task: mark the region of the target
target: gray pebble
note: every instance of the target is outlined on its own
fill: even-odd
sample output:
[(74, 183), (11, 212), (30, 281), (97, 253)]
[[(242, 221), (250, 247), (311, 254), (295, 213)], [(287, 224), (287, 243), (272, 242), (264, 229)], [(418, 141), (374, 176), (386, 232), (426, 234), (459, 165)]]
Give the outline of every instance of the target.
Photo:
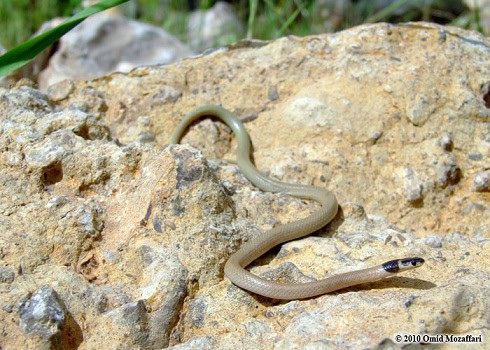
[(225, 191), (228, 195), (234, 195), (236, 192), (236, 186), (231, 183), (231, 182), (227, 180), (223, 180), (221, 183), (222, 186)]
[(168, 348), (168, 350), (208, 350), (215, 349), (215, 345), (214, 347), (215, 342), (213, 338), (208, 336), (200, 336), (202, 337), (197, 337), (193, 338), (185, 343), (173, 346)]
[(472, 236), (476, 239), (479, 243), (485, 241), (490, 240), (490, 224), (488, 224), (480, 227), (474, 232)]
[(367, 216), (364, 208), (361, 203), (351, 202), (347, 202), (342, 204), (342, 211), (344, 218), (349, 218), (357, 220), (366, 220)]
[(66, 196), (62, 195), (60, 196), (56, 196), (51, 198), (45, 206), (45, 208), (53, 210), (55, 210), (70, 202), (69, 198)]
[(486, 192), (490, 191), (490, 170), (485, 171), (479, 172), (474, 175), (473, 182), (475, 190), (479, 192)]
[(279, 267), (268, 271), (260, 275), (263, 278), (270, 280), (276, 280), (288, 282), (293, 283), (305, 283), (314, 281), (313, 278), (306, 275), (300, 270), (297, 267), (294, 263), (290, 262), (284, 262)]
[(270, 324), (263, 321), (251, 318), (244, 322), (244, 327), (246, 332), (249, 337), (256, 338), (272, 338), (274, 335), (273, 329)]
[(6, 304), (2, 305), (1, 309), (7, 313), (12, 313), (14, 309), (15, 305), (13, 304)]
[(34, 167), (41, 167), (39, 168), (47, 167), (53, 164), (53, 163), (60, 162), (65, 155), (66, 151), (64, 147), (56, 142), (49, 139), (48, 141), (30, 150), (27, 154), (26, 159), (29, 164)]
[(269, 101), (273, 101), (278, 99), (279, 97), (278, 92), (276, 87), (269, 87), (268, 92), (268, 97)]
[(0, 283), (11, 283), (14, 281), (15, 277), (15, 273), (12, 269), (5, 267), (0, 267)]
[(403, 192), (405, 197), (407, 201), (411, 202), (415, 202), (421, 200), (423, 196), (423, 184), (417, 172), (412, 168), (405, 168), (403, 175), (404, 185)]
[(73, 214), (77, 217), (77, 222), (81, 230), (89, 235), (94, 235), (99, 232), (103, 225), (98, 214), (97, 208), (95, 209), (83, 207), (77, 207)]
[(206, 313), (208, 306), (206, 301), (205, 298), (199, 297), (198, 297), (191, 301), (191, 302), (189, 306), (189, 313), (190, 319), (193, 325), (199, 328), (203, 327), (205, 323), (205, 319)]
[(370, 137), (371, 138), (369, 138), (372, 143), (374, 143), (380, 139), (383, 134), (383, 132), (379, 130), (375, 131)]
[(20, 165), (24, 157), (24, 156), (21, 152), (17, 151), (12, 151), (8, 152), (5, 152), (4, 155), (4, 159), (7, 164), (11, 166), (15, 166)]
[(138, 300), (138, 301), (125, 304), (105, 314), (106, 316), (111, 318), (117, 324), (125, 326), (129, 326), (129, 328), (133, 329), (135, 333), (140, 333), (145, 334), (143, 325), (147, 320), (147, 311), (143, 300)]
[(49, 99), (56, 102), (56, 101), (60, 101), (66, 99), (74, 90), (74, 84), (72, 80), (67, 79), (60, 82), (52, 85), (48, 87), (48, 91), (47, 91)]
[(182, 96), (182, 92), (170, 86), (163, 86), (152, 96), (153, 104), (158, 106), (159, 105), (163, 105), (169, 103), (174, 103)]
[(250, 122), (257, 119), (258, 117), (257, 113), (253, 112), (252, 112), (243, 116), (240, 120), (244, 123)]
[(439, 236), (433, 235), (429, 235), (425, 237), (420, 240), (426, 245), (433, 248), (441, 248), (442, 246), (442, 238)]
[(471, 161), (472, 160), (477, 161), (482, 160), (483, 157), (482, 156), (480, 153), (475, 153), (473, 154), (469, 154), (468, 157)]
[(453, 142), (450, 134), (445, 134), (438, 140), (438, 144), (444, 151), (448, 151), (448, 152), (452, 151), (453, 147)]
[(440, 186), (445, 187), (458, 183), (461, 178), (461, 170), (459, 166), (453, 158), (449, 161), (444, 163), (438, 163), (436, 169), (438, 176), (438, 182)]
[(416, 126), (422, 126), (429, 118), (432, 113), (432, 108), (433, 108), (429, 102), (429, 98), (423, 97), (413, 102), (407, 111), (407, 116), (411, 123)]
[(24, 302), (19, 309), (20, 327), (23, 332), (28, 335), (40, 335), (44, 340), (48, 340), (55, 336), (59, 335), (62, 331), (65, 325), (66, 316), (66, 312), (57, 294), (52, 287), (46, 285), (34, 293), (32, 297)]

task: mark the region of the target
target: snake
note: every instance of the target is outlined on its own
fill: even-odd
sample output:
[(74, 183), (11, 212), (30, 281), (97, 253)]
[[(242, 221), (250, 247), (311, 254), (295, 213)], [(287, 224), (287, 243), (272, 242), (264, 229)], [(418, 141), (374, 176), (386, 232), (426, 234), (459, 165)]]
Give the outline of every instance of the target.
[(224, 266), (224, 274), (233, 284), (243, 289), (256, 294), (273, 299), (288, 300), (305, 299), (325, 294), (356, 285), (374, 282), (401, 272), (421, 266), (424, 262), (423, 258), (415, 257), (396, 259), (368, 268), (332, 275), (320, 280), (303, 283), (283, 283), (262, 278), (248, 271), (246, 267), (258, 258), (277, 245), (308, 235), (324, 227), (334, 219), (338, 211), (339, 206), (335, 195), (327, 189), (309, 185), (285, 183), (270, 178), (260, 173), (250, 159), (251, 145), (251, 140), (241, 120), (225, 108), (215, 105), (207, 105), (196, 109), (188, 114), (184, 118), (178, 125), (171, 138), (171, 144), (178, 144), (191, 124), (202, 117), (215, 117), (225, 123), (233, 132), (237, 140), (236, 158), (239, 169), (252, 184), (264, 191), (276, 193), (282, 193), (298, 198), (316, 201), (322, 206), (308, 216), (299, 220), (277, 226), (243, 243), (239, 249), (229, 257)]

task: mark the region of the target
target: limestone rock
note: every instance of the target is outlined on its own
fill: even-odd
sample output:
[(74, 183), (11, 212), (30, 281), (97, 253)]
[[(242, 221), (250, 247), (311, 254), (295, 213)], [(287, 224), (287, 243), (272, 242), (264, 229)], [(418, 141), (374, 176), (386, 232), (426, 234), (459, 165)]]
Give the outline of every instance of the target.
[[(489, 40), (473, 32), (419, 23), (394, 26), (383, 24), (362, 26), (334, 34), (301, 38), (291, 37), (269, 42), (244, 42), (166, 67), (147, 67), (86, 82), (67, 81), (51, 87), (46, 94), (21, 84), (9, 90), (0, 89), (0, 342), (4, 348), (157, 349), (168, 347), (176, 349), (401, 348), (394, 336), (399, 333), (427, 334), (481, 334), (489, 340), (490, 298), (490, 222), (487, 191), (476, 190), (489, 167), (488, 95)], [(419, 256), (426, 260), (426, 266), (380, 282), (357, 286), (315, 298), (282, 302), (254, 295), (231, 284), (223, 275), (223, 265), (241, 243), (279, 224), (302, 218), (316, 209), (318, 204), (281, 194), (265, 193), (252, 186), (233, 161), (237, 143), (227, 127), (208, 119), (191, 127), (182, 141), (196, 145), (167, 145), (171, 134), (183, 116), (199, 105), (220, 102), (243, 119), (253, 141), (255, 163), (269, 177), (296, 183), (311, 183), (334, 190), (343, 209), (329, 226), (308, 237), (283, 244), (250, 265), (252, 273), (281, 281), (301, 282), (376, 265), (395, 258)], [(41, 287), (55, 291), (64, 316), (58, 343), (46, 343), (41, 336), (27, 336), (18, 313)]]
[[(460, 232), (469, 235), (490, 219), (489, 211), (480, 209), (489, 206), (482, 195), (474, 194), (473, 175), (489, 168), (490, 143), (488, 126), (490, 111), (488, 107), (490, 74), (486, 70), (488, 43), (486, 38), (474, 32), (422, 23), (398, 25), (367, 25), (334, 34), (300, 38), (285, 38), (270, 42), (245, 42), (161, 69), (141, 68), (128, 75), (113, 75), (110, 85), (103, 79), (80, 85), (59, 106), (67, 106), (82, 98), (88, 86), (104, 96), (107, 110), (106, 117), (115, 137), (125, 143), (140, 141), (143, 134), (150, 135), (156, 144), (166, 144), (178, 121), (194, 108), (207, 103), (221, 104), (245, 119), (255, 149), (254, 158), (259, 169), (284, 181), (312, 183), (334, 189), (342, 202), (359, 202), (371, 213), (383, 213), (403, 229), (428, 233)], [(208, 158), (234, 159), (234, 138), (219, 124), (206, 121), (197, 124), (184, 140), (201, 149)], [(129, 130), (139, 126), (141, 118), (147, 119), (151, 130), (141, 128), (137, 134)], [(161, 98), (160, 90), (177, 91), (175, 99)], [(409, 168), (419, 175), (411, 181), (404, 175), (404, 170)], [(277, 99), (269, 99), (271, 87), (277, 92)], [(419, 110), (422, 120), (413, 119), (414, 110)], [(465, 61), (463, 69), (453, 69)]]
[[(169, 336), (177, 321), (188, 287), (197, 288), (217, 281), (231, 245), (235, 248), (240, 237), (231, 237), (237, 230), (230, 225), (234, 215), (230, 200), (215, 178), (201, 153), (187, 146), (169, 146), (160, 152), (136, 143), (123, 147), (110, 140), (107, 127), (100, 123), (100, 117), (74, 108), (63, 110), (51, 106), (47, 96), (30, 88), (20, 87), (12, 90), (0, 90), (2, 118), (0, 122), (2, 154), (0, 224), (2, 228), (0, 243), (2, 254), (1, 282), (11, 286), (2, 308), (7, 313), (12, 311), (19, 295), (26, 294), (29, 290), (23, 276), (28, 276), (30, 283), (47, 285), (58, 284), (57, 289), (76, 320), (70, 334), (74, 339), (70, 344), (80, 342), (80, 320), (85, 317), (96, 329), (91, 336), (83, 334), (84, 344), (89, 348), (100, 348), (101, 335), (112, 334), (112, 343), (147, 348), (163, 348), (169, 344)], [(14, 329), (9, 332), (12, 346), (18, 348), (43, 345), (21, 335)], [(25, 320), (21, 329), (30, 334), (30, 319)], [(83, 300), (74, 290), (85, 289)], [(69, 272), (58, 270), (62, 266), (69, 266)], [(174, 181), (168, 181), (166, 174), (172, 174)], [(61, 347), (68, 341), (62, 336)], [(33, 213), (43, 219), (33, 220)], [(106, 237), (100, 242), (102, 229)], [(79, 276), (78, 281), (72, 283), (74, 276)], [(22, 311), (21, 318), (30, 313)], [(17, 272), (8, 266), (17, 266)], [(142, 174), (134, 179), (135, 172)]]
[(185, 45), (161, 29), (145, 24), (130, 20), (120, 16), (103, 13), (90, 17), (60, 39), (58, 49), (50, 59), (47, 68), (40, 73), (39, 80), (39, 86), (44, 90), (54, 83), (67, 79), (87, 79), (102, 76), (109, 73), (119, 71), (126, 72), (137, 66), (155, 64), (167, 64), (191, 55), (192, 51)]
[[(353, 287), (340, 292), (305, 301), (295, 301), (280, 303), (272, 303), (265, 298), (249, 294), (231, 285), (225, 289), (218, 286), (207, 291), (202, 291), (189, 305), (185, 318), (180, 325), (182, 334), (190, 336), (180, 339), (192, 343), (198, 336), (214, 334), (215, 348), (275, 348), (279, 349), (310, 348), (375, 348), (398, 333), (421, 334), (437, 334), (446, 332), (458, 334), (482, 334), (482, 329), (488, 328), (489, 272), (488, 264), (483, 261), (489, 256), (476, 241), (459, 235), (445, 235), (438, 246), (423, 238), (417, 238), (405, 232), (385, 228), (386, 222), (377, 218), (362, 220), (346, 217), (344, 222), (335, 225), (338, 234), (333, 242), (325, 236), (308, 238), (284, 244), (277, 256), (264, 259), (269, 262), (267, 266), (262, 266), (261, 261), (251, 269), (254, 273), (266, 276), (266, 272), (280, 267), (287, 261), (309, 271), (309, 275), (315, 278), (322, 278), (323, 266), (336, 273), (374, 264), (372, 260), (384, 260), (387, 256), (420, 255), (427, 258), (427, 266), (413, 272), (366, 286)], [(354, 234), (354, 227), (369, 229), (371, 236), (359, 234), (358, 245), (352, 246), (344, 237)], [(289, 276), (288, 281), (294, 281), (294, 276)], [(454, 307), (455, 302), (465, 307)], [(230, 334), (230, 328), (235, 330)]]

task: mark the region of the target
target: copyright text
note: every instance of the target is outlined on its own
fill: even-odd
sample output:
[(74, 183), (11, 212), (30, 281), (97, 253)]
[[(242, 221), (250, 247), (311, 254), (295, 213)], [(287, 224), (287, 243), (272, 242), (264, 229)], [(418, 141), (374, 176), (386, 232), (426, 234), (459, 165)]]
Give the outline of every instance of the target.
[(394, 338), (397, 343), (435, 343), (482, 343), (483, 339), (481, 334), (477, 335), (469, 334), (464, 335), (448, 334), (437, 334), (433, 335), (429, 334), (395, 334)]

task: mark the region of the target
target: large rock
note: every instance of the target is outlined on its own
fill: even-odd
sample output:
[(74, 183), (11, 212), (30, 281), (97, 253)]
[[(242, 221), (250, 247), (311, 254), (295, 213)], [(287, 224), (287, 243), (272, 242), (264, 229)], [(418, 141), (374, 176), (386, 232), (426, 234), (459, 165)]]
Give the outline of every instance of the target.
[(50, 85), (66, 79), (88, 79), (105, 75), (117, 71), (126, 72), (137, 66), (160, 64), (167, 64), (192, 55), (192, 50), (162, 29), (139, 22), (133, 21), (117, 15), (103, 13), (90, 17), (60, 39), (58, 49), (50, 59), (48, 66), (39, 76), (39, 84), (41, 89), (45, 89)]
[[(490, 227), (487, 171), (490, 152), (488, 95), (490, 42), (476, 33), (420, 23), (395, 26), (384, 24), (363, 26), (332, 35), (280, 39), (272, 42), (247, 42), (165, 67), (148, 67), (87, 82), (66, 81), (51, 86), (46, 94), (21, 84), (9, 90), (0, 89), (0, 325), (0, 343), (4, 348), (159, 349), (169, 346), (179, 349), (398, 348), (396, 334), (473, 334), (489, 339), (490, 299)], [(250, 266), (252, 273), (283, 281), (302, 282), (381, 263), (396, 257), (423, 256), (427, 265), (394, 278), (302, 301), (281, 302), (254, 295), (233, 286), (223, 275), (223, 264), (242, 242), (282, 222), (293, 221), (315, 210), (318, 205), (281, 194), (264, 193), (250, 184), (233, 162), (212, 158), (234, 159), (235, 141), (227, 127), (208, 119), (192, 126), (184, 140), (201, 148), (167, 143), (180, 118), (201, 104), (221, 103), (241, 117), (252, 137), (256, 164), (269, 176), (294, 183), (312, 183), (335, 191), (343, 208), (331, 225), (312, 236), (286, 243)], [(36, 317), (32, 305), (54, 306)]]
[[(470, 235), (490, 220), (486, 199), (474, 186), (474, 176), (489, 169), (490, 81), (486, 64), (489, 56), (486, 39), (477, 33), (454, 28), (422, 24), (393, 26), (380, 24), (360, 27), (335, 34), (300, 38), (285, 38), (270, 42), (246, 42), (162, 69), (141, 68), (130, 74), (112, 76), (110, 84), (104, 79), (56, 89), (52, 92), (71, 91), (70, 96), (59, 102), (60, 106), (68, 106), (93, 96), (93, 110), (101, 109), (95, 95), (103, 96), (107, 110), (106, 117), (115, 138), (126, 144), (135, 141), (155, 141), (160, 145), (167, 143), (179, 120), (192, 109), (203, 104), (220, 103), (246, 120), (255, 149), (254, 157), (259, 169), (287, 181), (311, 183), (328, 187), (336, 192), (341, 202), (352, 201), (363, 203), (368, 213), (382, 213), (403, 229), (427, 234), (453, 232)], [(219, 125), (202, 122), (188, 137), (208, 158), (235, 159), (233, 143), (229, 147)], [(465, 67), (455, 69), (463, 61)]]

